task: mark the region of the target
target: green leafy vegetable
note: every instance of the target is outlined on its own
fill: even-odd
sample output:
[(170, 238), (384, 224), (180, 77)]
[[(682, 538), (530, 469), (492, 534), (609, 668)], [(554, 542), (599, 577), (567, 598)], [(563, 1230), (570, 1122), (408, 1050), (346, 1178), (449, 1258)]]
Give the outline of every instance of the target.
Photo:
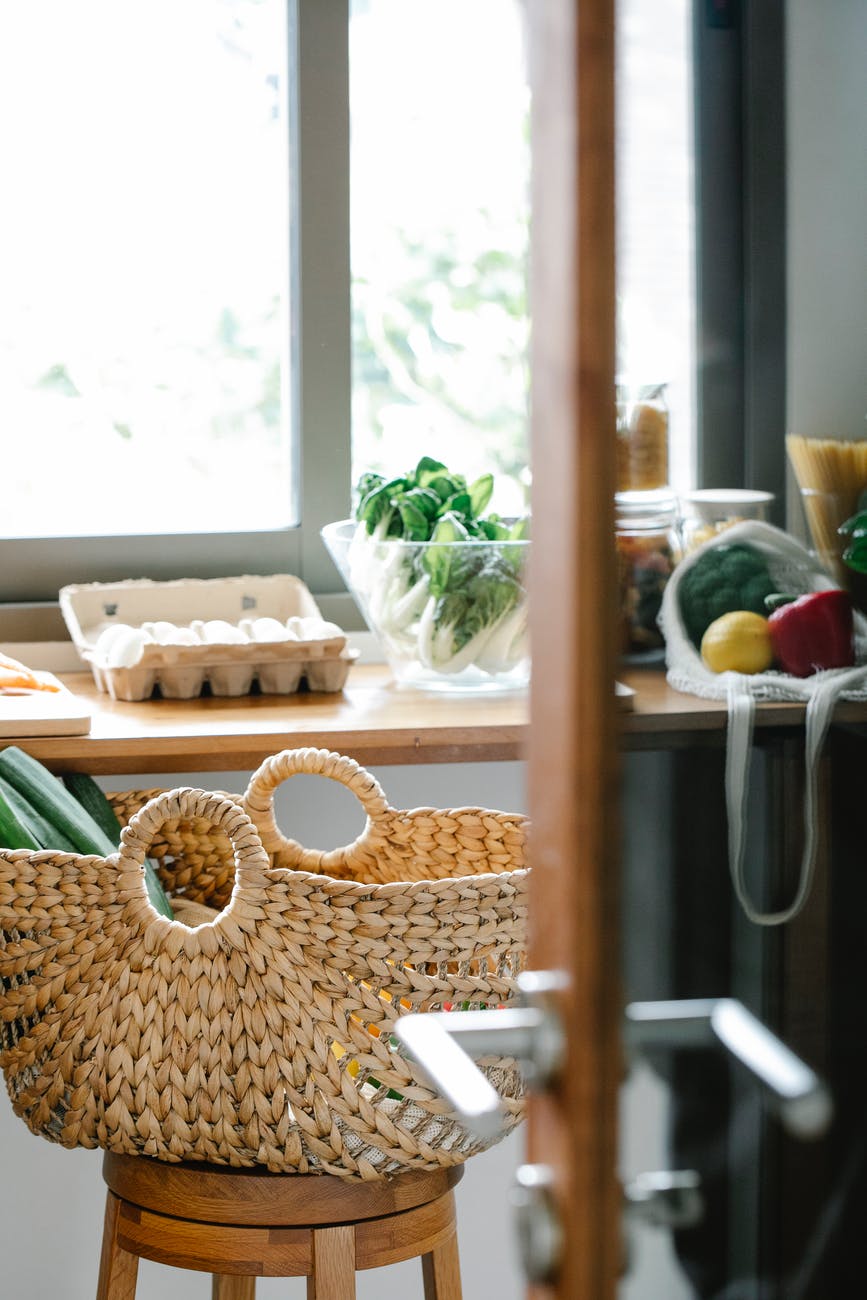
[(488, 504), (493, 493), (494, 484), (493, 475), (489, 473), (480, 477), (470, 487), (471, 508), (474, 516), (480, 516)]
[(524, 597), (524, 591), (512, 567), (502, 554), (480, 544), (478, 551), (460, 550), (461, 563), (452, 565), (446, 587), (441, 595), (431, 594), (421, 618), (419, 637), (420, 657), (425, 666), (439, 671), (456, 672), (481, 659), (490, 638)]
[[(364, 603), (371, 626), (397, 650), (440, 672), (459, 672), (472, 663), (490, 673), (507, 672), (527, 655), (527, 619), (523, 569), (529, 532), (529, 518), (508, 522), (495, 513), (485, 514), (494, 490), (494, 475), (485, 473), (471, 483), (431, 457), (423, 457), (411, 473), (389, 480), (373, 472), (361, 476), (356, 487), (355, 517), (358, 526), (350, 547), (350, 581)], [(401, 546), (399, 542), (430, 543), (420, 547)], [(485, 544), (515, 541), (513, 548)]]

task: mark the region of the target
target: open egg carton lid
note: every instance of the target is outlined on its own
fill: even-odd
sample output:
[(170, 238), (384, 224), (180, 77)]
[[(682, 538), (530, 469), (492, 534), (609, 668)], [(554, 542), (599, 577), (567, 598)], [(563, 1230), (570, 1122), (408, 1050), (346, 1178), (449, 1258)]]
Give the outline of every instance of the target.
[(323, 618), (307, 586), (292, 574), (164, 581), (143, 579), (64, 586), (59, 593), (59, 604), (72, 640), (82, 659), (90, 666), (97, 687), (119, 700), (134, 701), (148, 699), (157, 687), (164, 698), (193, 698), (208, 685), (213, 695), (240, 697), (255, 687), (266, 694), (291, 694), (305, 681), (311, 691), (340, 691), (358, 652), (348, 649), (346, 633)]

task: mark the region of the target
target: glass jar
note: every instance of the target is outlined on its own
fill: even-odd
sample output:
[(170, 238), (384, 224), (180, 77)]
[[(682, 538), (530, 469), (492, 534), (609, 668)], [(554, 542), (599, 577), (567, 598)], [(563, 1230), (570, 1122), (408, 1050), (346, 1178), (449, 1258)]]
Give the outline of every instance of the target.
[(749, 520), (767, 520), (770, 507), (774, 499), (774, 494), (763, 491), (743, 489), (702, 489), (680, 494), (680, 502), (684, 551), (688, 553), (733, 524)]
[(621, 637), (621, 655), (629, 662), (642, 662), (662, 659), (664, 650), (664, 640), (657, 621), (665, 587), (682, 553), (677, 496), (669, 491), (651, 492), (618, 492), (615, 497), (616, 522), (615, 527), (619, 590)]
[(668, 454), (669, 414), (665, 394), (667, 384), (637, 385), (620, 382), (616, 386), (617, 409), (617, 492), (657, 490), (667, 485), (669, 469)]

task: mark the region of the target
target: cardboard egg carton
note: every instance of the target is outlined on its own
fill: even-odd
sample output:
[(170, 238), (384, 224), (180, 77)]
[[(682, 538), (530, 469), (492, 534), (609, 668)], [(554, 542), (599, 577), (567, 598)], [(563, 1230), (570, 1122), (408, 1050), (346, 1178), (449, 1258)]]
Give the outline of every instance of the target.
[[(243, 696), (256, 687), (266, 694), (292, 694), (305, 682), (311, 691), (330, 692), (342, 690), (357, 652), (348, 649), (346, 635), (325, 629), (321, 637), (255, 640), (249, 626), (259, 619), (274, 619), (281, 624), (300, 619), (323, 621), (319, 609), (307, 586), (293, 574), (165, 581), (137, 579), (114, 583), (95, 583), (65, 586), (59, 593), (60, 607), (74, 645), (91, 670), (97, 687), (119, 701), (147, 700), (157, 689), (163, 698), (187, 699), (197, 697), (207, 685), (216, 696)], [(148, 633), (141, 634), (127, 659), (102, 649), (111, 638), (102, 635), (114, 627), (141, 631), (145, 624), (171, 624), (188, 638), (189, 644), (143, 639)], [(202, 625), (218, 621), (232, 626), (233, 640), (204, 640)]]

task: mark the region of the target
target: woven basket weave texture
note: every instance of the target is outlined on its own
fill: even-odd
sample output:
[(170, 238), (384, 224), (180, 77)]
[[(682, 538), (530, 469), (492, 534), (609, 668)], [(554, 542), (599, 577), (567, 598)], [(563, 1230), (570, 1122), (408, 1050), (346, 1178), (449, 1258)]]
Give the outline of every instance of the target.
[[(107, 859), (54, 852), (0, 851), (0, 1061), (15, 1110), (34, 1132), (69, 1147), (98, 1147), (173, 1161), (184, 1159), (367, 1179), (457, 1164), (480, 1149), (414, 1063), (396, 1050), (390, 1027), (402, 1011), (503, 1005), (513, 997), (524, 954), (526, 911), (526, 818), (481, 808), (394, 810), (374, 778), (350, 759), (324, 750), (303, 749), (276, 754), (255, 773), (243, 797), (195, 790), (135, 791), (110, 796), (125, 826), (120, 855)], [(283, 836), (274, 821), (273, 791), (296, 773), (318, 774), (345, 785), (358, 797), (367, 816), (364, 831), (352, 845), (329, 851), (309, 850)], [(523, 1117), (522, 1083), (514, 1060), (490, 1059), (481, 1065), (503, 1100), (505, 1133)], [(142, 867), (146, 855), (156, 860), (178, 916), (174, 923), (156, 914), (146, 897)]]

